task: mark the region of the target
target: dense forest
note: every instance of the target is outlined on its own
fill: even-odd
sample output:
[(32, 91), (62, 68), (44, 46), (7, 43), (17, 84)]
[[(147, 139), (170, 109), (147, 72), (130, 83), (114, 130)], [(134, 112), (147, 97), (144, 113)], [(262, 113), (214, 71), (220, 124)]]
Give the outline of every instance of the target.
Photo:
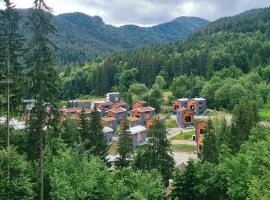
[[(178, 42), (167, 45), (157, 45), (118, 52), (104, 59), (100, 59), (84, 65), (67, 69), (65, 72), (61, 73), (62, 87), (62, 99), (79, 97), (85, 95), (101, 95), (110, 90), (115, 89), (127, 91), (128, 88), (122, 88), (121, 84), (128, 85), (135, 82), (143, 83), (148, 87), (152, 86), (157, 75), (163, 76), (169, 88), (174, 78), (185, 75), (188, 77), (198, 76), (202, 79), (209, 82), (216, 72), (224, 69), (235, 68), (240, 69), (239, 76), (256, 71), (258, 67), (264, 69), (269, 63), (270, 51), (269, 28), (269, 19), (270, 8), (255, 10), (249, 11), (231, 18), (224, 18), (210, 24), (200, 32), (183, 41)], [(127, 83), (123, 83), (126, 79)], [(199, 95), (199, 93), (192, 95)], [(232, 78), (238, 78), (237, 76)]]
[[(58, 48), (56, 52), (56, 64), (60, 67), (73, 65), (91, 61), (92, 60), (109, 54), (117, 50), (126, 49), (153, 44), (166, 43), (186, 38), (203, 26), (207, 25), (208, 21), (200, 18), (192, 17), (181, 17), (166, 23), (165, 23), (151, 27), (141, 27), (133, 25), (128, 25), (117, 27), (105, 24), (99, 16), (92, 17), (82, 13), (77, 12), (73, 13), (69, 13), (57, 15), (52, 17), (52, 20), (57, 30), (56, 34), (49, 35)], [(22, 18), (21, 27), (26, 39), (29, 38), (29, 31), (26, 25), (27, 21), (27, 17), (30, 11), (28, 8), (24, 10), (19, 10), (20, 15)]]
[[(260, 105), (269, 101), (270, 64), (269, 59), (270, 53), (269, 34), (267, 17), (270, 13), (269, 8), (247, 12), (236, 17), (222, 19), (217, 22), (224, 25), (217, 25), (215, 21), (199, 33), (185, 40), (167, 45), (159, 45), (118, 52), (104, 59), (100, 59), (84, 65), (70, 68), (58, 73), (55, 62), (56, 45), (49, 37), (56, 32), (52, 11), (43, 0), (34, 0), (33, 7), (26, 20), (29, 31), (29, 39), (25, 42), (24, 36), (20, 31), (21, 18), (14, 5), (8, 0), (4, 0), (5, 6), (0, 12), (0, 92), (1, 114), (7, 119), (0, 126), (0, 199), (9, 200), (18, 199), (27, 200), (38, 199), (59, 200), (68, 199), (72, 200), (107, 199), (161, 200), (165, 199), (186, 200), (268, 200), (270, 196), (270, 148), (269, 123), (261, 123), (258, 111)], [(95, 107), (89, 115), (82, 109), (77, 120), (60, 118), (59, 107), (60, 100), (93, 95), (101, 95), (110, 90), (119, 90), (131, 105), (134, 96), (141, 100), (147, 96), (151, 106), (159, 107), (162, 94), (164, 88), (172, 90), (172, 98), (202, 96), (206, 98), (210, 107), (222, 107), (231, 112), (231, 118), (221, 117), (215, 120), (209, 117), (204, 137), (204, 144), (197, 159), (189, 161), (183, 170), (176, 168), (166, 125), (157, 118), (147, 132), (148, 141), (137, 150), (131, 149), (127, 122), (122, 123), (118, 132), (117, 151), (118, 156), (113, 167), (108, 156), (108, 148), (100, 120), (100, 115)], [(22, 101), (25, 97), (34, 99), (34, 107), (27, 112), (26, 129), (15, 130), (10, 123), (12, 118), (17, 118), (22, 110)], [(258, 19), (250, 24), (252, 28), (241, 28), (242, 22), (248, 23), (249, 19)], [(225, 27), (221, 32), (218, 27), (212, 30), (210, 26)], [(165, 192), (169, 185), (171, 190), (169, 194)], [(238, 24), (234, 29), (229, 24)]]

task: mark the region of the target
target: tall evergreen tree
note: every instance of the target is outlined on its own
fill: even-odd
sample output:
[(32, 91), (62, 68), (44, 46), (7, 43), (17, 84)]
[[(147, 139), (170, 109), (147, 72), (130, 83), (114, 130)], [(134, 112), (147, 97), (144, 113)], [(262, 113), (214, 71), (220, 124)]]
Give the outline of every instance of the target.
[(196, 176), (196, 165), (194, 161), (192, 160), (190, 161), (189, 161), (183, 174), (179, 173), (181, 172), (176, 172), (175, 179), (175, 185), (172, 196), (174, 200), (195, 200), (197, 199), (195, 190), (198, 180)]
[(44, 145), (43, 143), (45, 131), (47, 127), (47, 122), (48, 112), (44, 105), (47, 101), (53, 104), (53, 102), (57, 93), (57, 80), (58, 76), (53, 66), (53, 54), (54, 44), (50, 41), (49, 36), (55, 32), (55, 29), (51, 22), (52, 15), (52, 11), (43, 0), (34, 0), (34, 6), (29, 17), (29, 24), (31, 33), (31, 37), (28, 45), (26, 59), (26, 64), (29, 69), (28, 78), (29, 76), (29, 88), (30, 94), (35, 100), (35, 107), (32, 113), (28, 131), (28, 145), (33, 146), (34, 150), (38, 150), (38, 154), (34, 152), (35, 159), (39, 159), (39, 198), (43, 200), (44, 183), (43, 179), (44, 175), (44, 157), (43, 153)]
[(218, 158), (218, 144), (217, 137), (216, 137), (212, 123), (212, 122), (209, 118), (208, 124), (207, 131), (204, 138), (202, 152), (202, 157), (203, 161), (206, 161), (212, 163), (216, 163)]
[(103, 128), (100, 122), (100, 115), (96, 108), (95, 108), (91, 114), (90, 121), (90, 133), (88, 136), (88, 141), (86, 144), (86, 149), (90, 151), (91, 154), (98, 157), (102, 160), (106, 162), (107, 162), (106, 155), (107, 157), (108, 151), (108, 147), (106, 137), (103, 131)]
[(88, 143), (89, 142), (90, 128), (90, 121), (86, 114), (85, 110), (83, 109), (82, 109), (79, 115), (79, 130), (81, 138), (84, 143)]
[(240, 150), (240, 146), (246, 141), (247, 141), (252, 129), (252, 128), (256, 127), (257, 124), (259, 120), (258, 109), (256, 103), (247, 99), (240, 99), (239, 104), (235, 106), (233, 114), (232, 125), (232, 130), (231, 134), (232, 134), (230, 143), (233, 150), (236, 153)]
[(121, 130), (119, 135), (118, 146), (117, 151), (119, 155), (119, 158), (116, 163), (117, 167), (120, 168), (128, 167), (130, 163), (130, 157), (133, 150), (132, 148), (132, 144), (129, 132), (128, 131), (128, 125), (127, 121), (124, 121), (121, 126)]
[[(168, 184), (168, 181), (172, 176), (173, 171), (175, 162), (172, 153), (171, 144), (166, 135), (167, 133), (165, 125), (157, 119), (156, 119), (151, 127), (148, 132), (148, 136), (149, 138), (148, 142), (144, 147), (144, 151), (140, 151), (140, 152), (135, 159), (135, 167), (142, 169), (150, 170), (155, 169), (161, 174), (165, 183)], [(141, 158), (139, 157), (143, 157), (143, 159)]]
[[(22, 41), (22, 37), (19, 32), (19, 16), (16, 10), (14, 5), (8, 0), (4, 0), (5, 6), (5, 10), (0, 12), (0, 24), (1, 28), (0, 33), (0, 72), (4, 79), (3, 83), (6, 86), (2, 87), (0, 85), (0, 90), (2, 89), (6, 90), (6, 122), (7, 144), (7, 148), (9, 153), (11, 127), (10, 126), (10, 118), (11, 108), (16, 108), (21, 102), (21, 92), (20, 88), (22, 85), (20, 84), (22, 76), (22, 66), (20, 62), (19, 62), (22, 56), (22, 48), (23, 44)], [(8, 164), (8, 176), (9, 174), (9, 162)]]

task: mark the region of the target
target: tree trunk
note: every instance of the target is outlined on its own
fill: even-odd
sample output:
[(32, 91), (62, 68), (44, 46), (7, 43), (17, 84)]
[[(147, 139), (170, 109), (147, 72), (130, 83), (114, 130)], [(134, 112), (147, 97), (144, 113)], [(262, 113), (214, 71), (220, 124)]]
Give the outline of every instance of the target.
[(43, 200), (43, 196), (44, 184), (44, 179), (43, 181), (44, 175), (44, 167), (43, 152), (43, 135), (42, 128), (40, 132), (40, 136), (39, 140), (40, 138), (39, 149), (40, 153), (39, 158), (39, 167), (40, 183), (40, 200)]

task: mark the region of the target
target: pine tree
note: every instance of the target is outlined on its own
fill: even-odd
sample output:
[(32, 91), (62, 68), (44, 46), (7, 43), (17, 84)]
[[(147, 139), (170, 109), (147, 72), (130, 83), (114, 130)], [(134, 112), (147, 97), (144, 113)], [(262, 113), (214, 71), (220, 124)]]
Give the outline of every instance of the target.
[(30, 28), (31, 36), (27, 49), (26, 64), (29, 69), (28, 77), (30, 78), (29, 87), (30, 94), (35, 100), (35, 108), (31, 114), (28, 131), (28, 146), (33, 146), (34, 150), (38, 149), (38, 153), (32, 153), (35, 158), (39, 160), (39, 186), (40, 193), (39, 198), (43, 200), (44, 180), (43, 182), (44, 172), (44, 141), (43, 143), (45, 131), (47, 127), (47, 122), (48, 112), (44, 105), (47, 101), (52, 104), (58, 91), (57, 90), (57, 80), (58, 76), (53, 66), (53, 54), (54, 44), (50, 41), (49, 36), (55, 32), (55, 29), (51, 22), (52, 15), (52, 11), (43, 0), (35, 0), (33, 9), (31, 11), (28, 22)]
[(235, 106), (233, 114), (232, 124), (231, 139), (230, 143), (233, 150), (236, 154), (240, 149), (240, 146), (247, 140), (251, 132), (252, 128), (255, 128), (259, 120), (258, 109), (256, 103), (251, 101), (248, 99), (240, 99), (239, 104)]
[(88, 118), (84, 109), (82, 109), (79, 116), (79, 130), (81, 138), (84, 143), (88, 143), (89, 142), (90, 128), (90, 120)]
[[(169, 140), (167, 138), (167, 133), (165, 125), (157, 119), (156, 119), (151, 127), (148, 132), (148, 136), (149, 138), (148, 142), (145, 146), (143, 152), (142, 150), (140, 154), (137, 154), (137, 156), (143, 156), (143, 159), (139, 158), (135, 158), (135, 167), (139, 168), (140, 169), (150, 170), (155, 169), (161, 174), (166, 185), (167, 183), (168, 185), (168, 180), (172, 177), (172, 173), (174, 169), (174, 163), (175, 165), (174, 159), (172, 153), (171, 144)], [(139, 162), (136, 163), (136, 161), (143, 161), (143, 163)]]
[(207, 131), (204, 137), (202, 152), (202, 157), (203, 161), (206, 161), (212, 163), (216, 163), (218, 158), (218, 144), (216, 135), (215, 135), (212, 123), (212, 122), (209, 118), (208, 124)]
[(85, 145), (86, 149), (90, 151), (91, 154), (98, 157), (102, 160), (106, 162), (107, 162), (106, 155), (107, 157), (108, 151), (108, 147), (106, 137), (103, 131), (103, 128), (100, 122), (100, 115), (96, 108), (95, 108), (93, 112), (91, 113), (90, 122), (90, 133), (88, 136), (88, 141)]
[(196, 197), (196, 186), (198, 182), (196, 175), (196, 165), (194, 161), (192, 160), (188, 162), (188, 164), (185, 169), (184, 173), (182, 174), (178, 172), (175, 177), (174, 181), (175, 183), (173, 193), (172, 195), (173, 199), (180, 200), (191, 200), (200, 199)]
[[(10, 134), (11, 130), (10, 123), (10, 118), (11, 108), (17, 108), (21, 102), (21, 98), (22, 94), (20, 91), (22, 75), (22, 66), (19, 61), (22, 56), (22, 48), (23, 44), (22, 41), (22, 37), (19, 32), (19, 16), (16, 10), (14, 5), (8, 0), (4, 0), (6, 9), (0, 13), (0, 23), (1, 27), (0, 34), (0, 71), (2, 76), (4, 76), (4, 81), (3, 82), (5, 86), (3, 87), (0, 86), (0, 90), (5, 88), (6, 92), (6, 121), (7, 143), (7, 149), (9, 153), (10, 141)], [(7, 168), (9, 177), (9, 162)]]
[(128, 125), (127, 121), (123, 121), (122, 125), (121, 126), (121, 130), (119, 135), (118, 146), (117, 151), (119, 155), (119, 158), (116, 163), (117, 167), (120, 168), (128, 167), (130, 163), (130, 157), (133, 150), (132, 148), (132, 144), (129, 132), (127, 131), (128, 127)]

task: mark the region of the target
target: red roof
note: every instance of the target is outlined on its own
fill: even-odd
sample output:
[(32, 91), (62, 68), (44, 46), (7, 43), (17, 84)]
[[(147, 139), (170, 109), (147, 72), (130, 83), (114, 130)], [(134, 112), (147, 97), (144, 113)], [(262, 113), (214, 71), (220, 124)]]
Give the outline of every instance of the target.
[(118, 113), (124, 112), (128, 111), (124, 108), (120, 107), (118, 108), (114, 108), (107, 111), (107, 112), (111, 112)]
[(151, 107), (141, 107), (134, 109), (137, 110), (141, 112), (148, 112), (156, 110), (155, 109)]
[(112, 106), (114, 104), (111, 102), (103, 102), (105, 103), (101, 103), (97, 105), (97, 108), (99, 108), (103, 106)]

